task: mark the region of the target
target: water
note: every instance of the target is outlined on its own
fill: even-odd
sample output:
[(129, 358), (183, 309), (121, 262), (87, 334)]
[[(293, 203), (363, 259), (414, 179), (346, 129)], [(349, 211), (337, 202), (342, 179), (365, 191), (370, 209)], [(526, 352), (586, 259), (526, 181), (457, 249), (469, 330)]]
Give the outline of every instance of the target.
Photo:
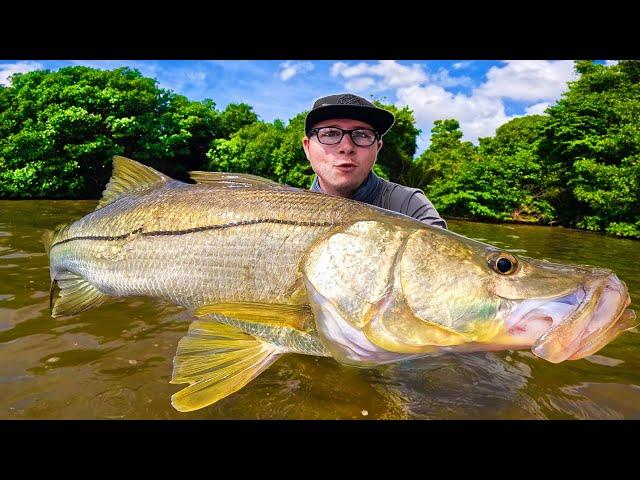
[[(9, 419), (495, 419), (640, 419), (640, 336), (637, 331), (626, 332), (595, 355), (582, 360), (553, 364), (537, 358), (527, 351), (449, 355), (364, 370), (343, 366), (331, 359), (286, 354), (245, 388), (209, 407), (190, 413), (179, 413), (170, 406), (170, 396), (187, 385), (169, 385), (177, 342), (186, 333), (191, 317), (184, 309), (154, 300), (135, 298), (115, 301), (79, 315), (52, 319), (49, 313), (49, 268), (40, 238), (44, 231), (93, 211), (96, 201), (0, 201), (0, 418)], [(450, 228), (458, 233), (530, 256), (549, 260), (597, 265), (613, 269), (629, 287), (634, 309), (639, 310), (640, 286), (640, 242), (569, 229), (449, 221)]]

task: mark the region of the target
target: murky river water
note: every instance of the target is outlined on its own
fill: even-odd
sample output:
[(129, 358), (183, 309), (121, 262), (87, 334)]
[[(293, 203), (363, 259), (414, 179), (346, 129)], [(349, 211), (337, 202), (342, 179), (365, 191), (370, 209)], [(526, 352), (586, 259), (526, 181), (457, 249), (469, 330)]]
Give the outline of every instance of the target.
[[(637, 330), (628, 331), (595, 355), (582, 360), (553, 364), (537, 358), (527, 351), (448, 355), (370, 369), (344, 367), (331, 359), (287, 354), (243, 389), (209, 407), (190, 413), (179, 413), (170, 405), (170, 396), (186, 385), (169, 385), (176, 344), (187, 331), (191, 316), (182, 308), (140, 297), (115, 301), (76, 316), (52, 319), (49, 310), (49, 284), (48, 261), (40, 240), (43, 231), (93, 211), (96, 201), (0, 201), (0, 419), (195, 419), (623, 419), (640, 418), (640, 336)], [(556, 261), (597, 265), (613, 269), (629, 288), (634, 310), (640, 310), (640, 242), (569, 229), (449, 221), (452, 231), (533, 257)]]

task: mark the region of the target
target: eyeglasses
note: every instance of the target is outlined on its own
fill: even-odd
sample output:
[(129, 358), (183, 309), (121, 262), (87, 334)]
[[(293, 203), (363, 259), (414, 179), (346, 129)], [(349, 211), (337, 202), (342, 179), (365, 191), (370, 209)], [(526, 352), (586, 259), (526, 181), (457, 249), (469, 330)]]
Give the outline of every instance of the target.
[(309, 130), (309, 135), (316, 134), (319, 142), (323, 144), (332, 145), (338, 144), (342, 141), (344, 134), (349, 133), (353, 142), (353, 143), (359, 146), (365, 147), (370, 146), (379, 138), (379, 134), (375, 131), (370, 129), (360, 129), (346, 130), (336, 127), (322, 127)]

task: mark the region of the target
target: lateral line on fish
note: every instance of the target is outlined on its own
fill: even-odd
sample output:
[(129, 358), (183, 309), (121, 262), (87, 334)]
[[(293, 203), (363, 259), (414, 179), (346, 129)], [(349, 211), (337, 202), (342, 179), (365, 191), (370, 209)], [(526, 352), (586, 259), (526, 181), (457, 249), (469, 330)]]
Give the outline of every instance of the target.
[(120, 240), (139, 233), (143, 236), (182, 235), (210, 230), (214, 230), (265, 223), (269, 223), (291, 225), (301, 226), (328, 227), (338, 225), (338, 223), (330, 222), (304, 222), (274, 219), (260, 219), (256, 220), (251, 220), (219, 225), (211, 225), (182, 230), (175, 230), (142, 232), (142, 228), (137, 229), (125, 234), (114, 236), (83, 236), (68, 238), (52, 244), (50, 248), (75, 240), (98, 240), (107, 241)]

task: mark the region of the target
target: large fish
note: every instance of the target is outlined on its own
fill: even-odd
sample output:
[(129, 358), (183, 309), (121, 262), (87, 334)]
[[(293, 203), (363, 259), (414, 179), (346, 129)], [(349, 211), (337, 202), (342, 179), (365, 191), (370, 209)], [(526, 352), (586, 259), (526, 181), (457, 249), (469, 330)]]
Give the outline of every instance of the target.
[(610, 270), (585, 266), (569, 266), (523, 257), (442, 229), (426, 226), (415, 219), (350, 200), (302, 190), (250, 175), (191, 172), (195, 184), (181, 183), (130, 159), (115, 156), (113, 175), (95, 211), (45, 237), (50, 257), (52, 316), (77, 314), (98, 305), (110, 297), (145, 296), (161, 298), (194, 310), (196, 317), (175, 353), (172, 383), (191, 384), (171, 397), (176, 410), (188, 411), (204, 407), (243, 387), (281, 355), (289, 352), (330, 357), (351, 366), (371, 366), (442, 353), (531, 348), (534, 354), (554, 363), (589, 356), (636, 324), (626, 285)]

